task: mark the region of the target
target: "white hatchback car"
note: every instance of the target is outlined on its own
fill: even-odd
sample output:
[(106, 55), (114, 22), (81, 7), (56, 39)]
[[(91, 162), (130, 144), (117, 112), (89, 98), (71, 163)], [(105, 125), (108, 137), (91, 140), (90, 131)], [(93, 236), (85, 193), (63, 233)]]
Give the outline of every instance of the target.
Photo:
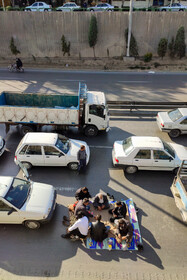
[(40, 225), (50, 221), (54, 212), (56, 204), (56, 191), (52, 185), (44, 184), (21, 179), (16, 177), (4, 176), (0, 176), (0, 224), (22, 224), (30, 229), (39, 229)]
[(179, 136), (181, 134), (187, 134), (187, 108), (177, 108), (179, 109), (175, 109), (168, 112), (159, 112), (156, 119), (159, 129), (164, 132), (168, 132), (169, 136), (174, 138)]
[(70, 139), (62, 135), (55, 133), (46, 133), (32, 132), (26, 134), (21, 141), (18, 146), (15, 153), (15, 161), (16, 165), (19, 160), (28, 170), (33, 166), (68, 166), (72, 170), (78, 170), (78, 165), (77, 154), (81, 146), (84, 145), (86, 150), (87, 156), (87, 165), (90, 157), (90, 151), (89, 147), (86, 142)]
[(67, 3), (64, 4), (64, 5), (57, 8), (56, 11), (60, 11), (67, 12), (72, 11), (76, 9), (78, 9), (82, 8), (75, 3), (69, 2)]
[(0, 156), (4, 153), (5, 147), (5, 141), (0, 135)]
[(52, 10), (52, 6), (47, 4), (44, 2), (36, 2), (34, 3), (30, 6), (25, 7), (25, 11), (50, 11)]
[(182, 159), (187, 159), (187, 149), (183, 146), (176, 144), (171, 143), (167, 143), (163, 141), (157, 137), (137, 136), (133, 136), (128, 138), (123, 141), (115, 141), (112, 152), (112, 158), (114, 166), (118, 166), (124, 168), (126, 172), (132, 174), (139, 170), (145, 170), (172, 171), (176, 172), (181, 163)]

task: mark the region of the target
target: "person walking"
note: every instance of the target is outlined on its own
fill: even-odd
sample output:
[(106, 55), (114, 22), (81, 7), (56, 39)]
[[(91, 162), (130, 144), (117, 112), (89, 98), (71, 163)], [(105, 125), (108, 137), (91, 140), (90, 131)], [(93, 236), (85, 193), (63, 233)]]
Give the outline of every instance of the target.
[(86, 165), (86, 161), (87, 157), (86, 150), (84, 145), (83, 144), (78, 152), (77, 157), (77, 158), (79, 162), (78, 171), (80, 174), (81, 170), (84, 171), (85, 171)]

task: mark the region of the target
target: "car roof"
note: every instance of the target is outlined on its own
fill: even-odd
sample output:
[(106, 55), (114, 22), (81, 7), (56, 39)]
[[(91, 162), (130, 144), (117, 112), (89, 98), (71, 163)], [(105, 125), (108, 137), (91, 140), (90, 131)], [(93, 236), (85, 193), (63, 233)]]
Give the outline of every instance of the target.
[(183, 116), (187, 116), (187, 108), (178, 108), (182, 114)]
[(50, 144), (48, 145), (52, 144), (55, 144), (57, 140), (58, 136), (58, 134), (56, 133), (43, 133), (35, 132), (32, 132), (28, 133), (24, 136), (23, 141), (22, 143), (27, 144)]
[(135, 147), (144, 148), (156, 148), (163, 149), (163, 144), (162, 140), (158, 137), (141, 136), (132, 136), (131, 138), (133, 146)]

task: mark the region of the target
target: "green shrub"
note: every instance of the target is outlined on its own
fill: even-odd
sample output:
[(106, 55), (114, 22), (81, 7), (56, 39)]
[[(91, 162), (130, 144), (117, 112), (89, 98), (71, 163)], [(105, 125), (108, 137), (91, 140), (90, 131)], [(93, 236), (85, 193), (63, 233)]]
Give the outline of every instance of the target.
[(89, 28), (89, 32), (88, 36), (89, 46), (93, 48), (94, 57), (95, 59), (95, 46), (97, 42), (97, 33), (98, 35), (97, 20), (96, 18), (93, 14), (91, 17)]
[(64, 35), (62, 35), (61, 40), (62, 48), (63, 56), (67, 53), (69, 57), (70, 55), (70, 42), (67, 43)]
[[(129, 51), (130, 56), (137, 57), (138, 55), (138, 46), (135, 38), (131, 32), (130, 48), (130, 53)], [(125, 30), (125, 34), (126, 46), (128, 43), (128, 29)]]
[(155, 61), (154, 66), (156, 68), (160, 66), (160, 63), (156, 62)]
[(152, 53), (146, 53), (144, 56), (144, 62), (150, 62), (152, 59)]
[(171, 41), (168, 45), (169, 54), (170, 58), (173, 58), (175, 55), (175, 50), (174, 45), (175, 47), (175, 41), (173, 36), (171, 40)]
[(161, 38), (158, 45), (157, 52), (159, 56), (163, 59), (163, 58), (166, 54), (167, 50), (167, 46), (168, 42), (167, 39), (163, 38)]
[(20, 53), (20, 52), (17, 48), (14, 43), (14, 39), (12, 36), (11, 39), (9, 47), (12, 53), (12, 54), (16, 55)]
[(181, 58), (185, 56), (186, 49), (185, 38), (185, 31), (183, 26), (178, 29), (175, 41), (174, 49), (176, 54), (179, 58)]

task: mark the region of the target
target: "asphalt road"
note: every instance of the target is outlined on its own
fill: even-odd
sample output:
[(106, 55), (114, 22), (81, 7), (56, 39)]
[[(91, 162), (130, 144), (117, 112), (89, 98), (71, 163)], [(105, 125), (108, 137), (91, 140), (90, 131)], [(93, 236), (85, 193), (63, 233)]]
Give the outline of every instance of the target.
[[(186, 266), (187, 260), (186, 239), (186, 226), (182, 223), (180, 214), (174, 202), (170, 189), (174, 176), (171, 172), (142, 171), (132, 175), (127, 175), (120, 169), (113, 168), (111, 160), (111, 154), (113, 142), (127, 137), (131, 135), (146, 135), (159, 136), (167, 141), (171, 141), (168, 135), (160, 132), (153, 118), (112, 118), (110, 122), (111, 130), (108, 134), (103, 133), (92, 139), (86, 138), (75, 130), (69, 131), (68, 136), (74, 138), (86, 140), (91, 150), (90, 162), (86, 174), (79, 175), (65, 168), (36, 167), (30, 170), (31, 180), (47, 183), (54, 185), (58, 193), (58, 205), (52, 222), (35, 231), (29, 230), (20, 225), (0, 225), (0, 279), (45, 279), (49, 278), (77, 280), (84, 279), (155, 280), (187, 280)], [(61, 222), (63, 214), (67, 214), (67, 205), (74, 202), (74, 193), (76, 189), (83, 186), (87, 186), (93, 196), (101, 190), (113, 194), (116, 199), (132, 198), (140, 210), (138, 216), (145, 251), (124, 252), (100, 250), (94, 251), (86, 249), (80, 242), (72, 242), (63, 239), (59, 236), (66, 231)], [(126, 95), (126, 91), (119, 93), (113, 84), (114, 80), (119, 81), (128, 78), (122, 73), (116, 74), (106, 73), (80, 73), (75, 74), (71, 73), (39, 73), (37, 78), (37, 72), (30, 72), (30, 82), (36, 81), (36, 90), (40, 83), (50, 83), (51, 88), (56, 85), (53, 79), (62, 75), (64, 79), (68, 79), (77, 80), (75, 84), (61, 81), (60, 88), (77, 89), (79, 78), (84, 77), (91, 90), (104, 90), (107, 94), (107, 98), (123, 99)], [(0, 134), (7, 139), (7, 149), (0, 159), (0, 175), (21, 175), (18, 168), (13, 162), (15, 150), (21, 138), (15, 127), (5, 136), (4, 125), (0, 125)], [(169, 81), (174, 85), (173, 80), (175, 76), (175, 89), (180, 89), (180, 95), (175, 95), (173, 90), (173, 98), (182, 101), (181, 97), (185, 98), (186, 75), (168, 75), (162, 74), (159, 78), (165, 93), (163, 95), (164, 100), (171, 100), (171, 96), (167, 95), (167, 88)], [(18, 89), (26, 87), (31, 92), (28, 85), (29, 73), (24, 73), (24, 81), (16, 80), (17, 75), (22, 76), (18, 74), (6, 73), (7, 77), (15, 78), (14, 82), (8, 79), (6, 85), (11, 81), (11, 86)], [(161, 93), (157, 94), (158, 90), (158, 76), (148, 74), (145, 80), (152, 81), (149, 86), (150, 94), (147, 98), (153, 97), (154, 93), (159, 97)], [(129, 85), (139, 92), (141, 87), (148, 92), (148, 85), (136, 83)], [(181, 136), (174, 141), (187, 147), (187, 136)], [(128, 74), (129, 80), (142, 79), (143, 75)], [(4, 72), (0, 71), (1, 81)], [(110, 92), (105, 90), (110, 87)], [(102, 84), (102, 88), (98, 87)]]

